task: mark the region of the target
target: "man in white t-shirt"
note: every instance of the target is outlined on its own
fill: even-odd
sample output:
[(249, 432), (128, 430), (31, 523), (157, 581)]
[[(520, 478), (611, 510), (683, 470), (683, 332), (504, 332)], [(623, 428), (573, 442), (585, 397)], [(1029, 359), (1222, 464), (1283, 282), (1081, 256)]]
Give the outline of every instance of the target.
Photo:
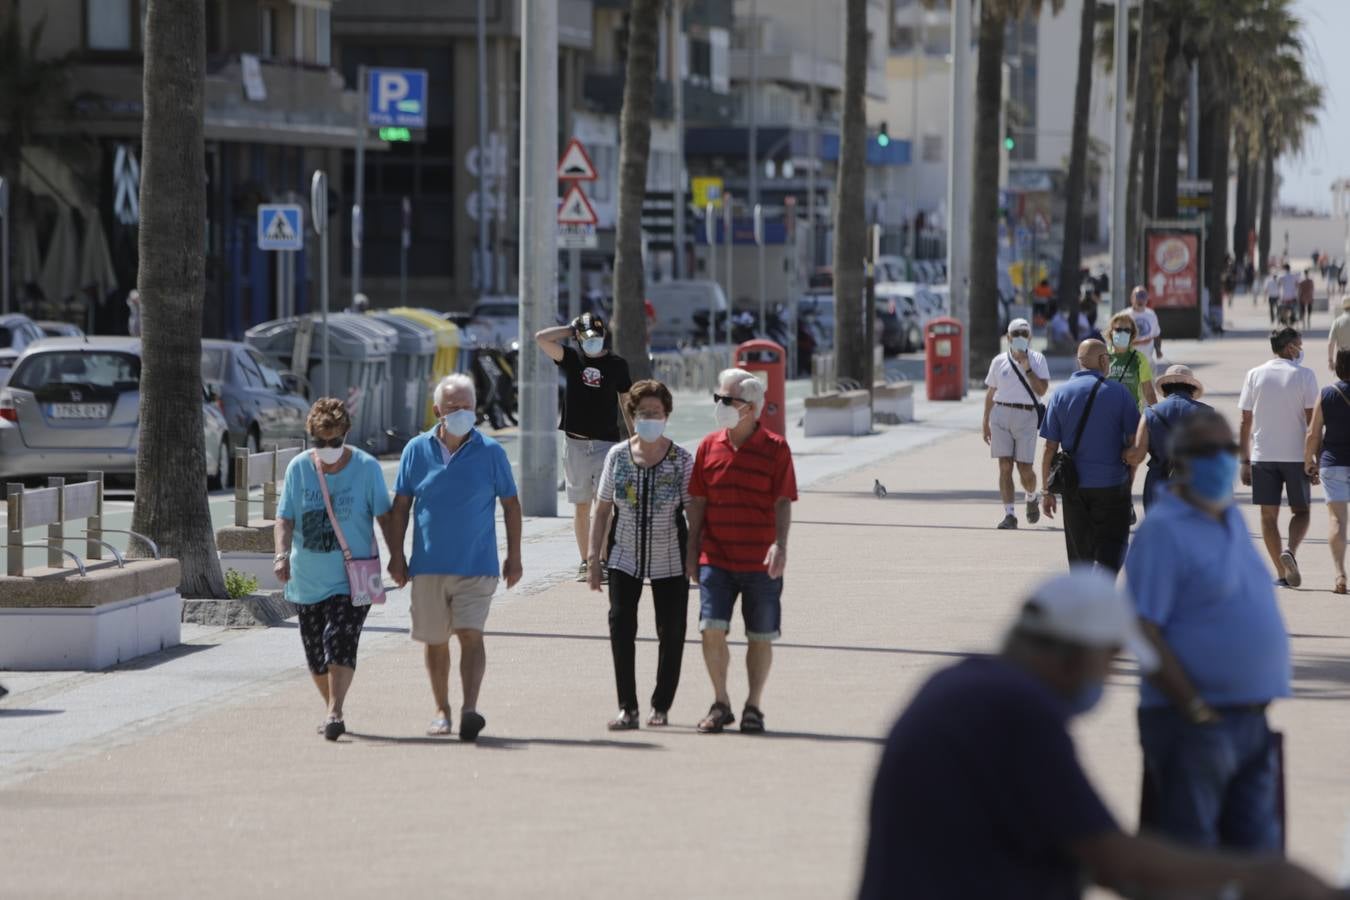
[(983, 436), (999, 466), (999, 488), (1005, 516), (997, 527), (1001, 530), (1017, 529), (1018, 520), (1015, 514), (1013, 470), (1015, 464), (1025, 493), (1027, 522), (1034, 525), (1040, 516), (1037, 482), (1034, 465), (1036, 443), (1040, 420), (1037, 408), (1048, 388), (1049, 370), (1044, 355), (1030, 349), (1031, 327), (1027, 320), (1019, 318), (1011, 321), (1008, 327), (1009, 351), (993, 359), (985, 382), (987, 388), (983, 424)]
[(1273, 326), (1275, 324), (1280, 294), (1280, 281), (1279, 274), (1273, 268), (1270, 272), (1266, 281), (1266, 293), (1269, 307), (1270, 321)]
[(1131, 298), (1131, 305), (1127, 312), (1136, 324), (1136, 336), (1131, 344), (1148, 358), (1162, 355), (1161, 330), (1157, 313), (1147, 306), (1148, 294), (1143, 285), (1134, 287)]
[[(1295, 555), (1309, 526), (1310, 478), (1304, 473), (1303, 458), (1306, 432), (1319, 396), (1317, 380), (1311, 369), (1303, 366), (1302, 336), (1293, 327), (1276, 327), (1270, 339), (1275, 358), (1247, 373), (1238, 403), (1242, 414), (1240, 437), (1241, 483), (1252, 487), (1252, 504), (1260, 506), (1263, 539), (1282, 586), (1297, 587), (1302, 583)], [(1287, 493), (1291, 512), (1288, 547), (1282, 545), (1278, 519), (1282, 498)]]
[(1279, 283), (1279, 320), (1280, 324), (1292, 325), (1296, 320), (1296, 306), (1299, 278), (1292, 272), (1290, 264), (1286, 262), (1283, 266), (1283, 272), (1280, 276)]

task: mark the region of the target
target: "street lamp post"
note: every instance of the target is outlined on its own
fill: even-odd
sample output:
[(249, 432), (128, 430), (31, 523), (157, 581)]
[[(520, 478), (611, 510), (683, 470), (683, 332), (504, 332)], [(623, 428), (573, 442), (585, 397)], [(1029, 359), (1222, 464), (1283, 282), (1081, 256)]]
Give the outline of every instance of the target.
[[(558, 5), (556, 0), (522, 0), (521, 91), (520, 121), (532, 127), (521, 129), (520, 254), (519, 270), (520, 336), (525, 340), (552, 323), (556, 312), (556, 188), (558, 100), (557, 88), (558, 34)], [(553, 365), (543, 366), (544, 355), (532, 349), (520, 352), (520, 372), (521, 495), (524, 514), (551, 518), (557, 515), (557, 383)]]
[(962, 324), (963, 336), (962, 344), (963, 362), (968, 371), (962, 373), (962, 397), (968, 387), (970, 314), (969, 309), (969, 268), (971, 212), (971, 182), (973, 175), (973, 143), (967, 127), (971, 97), (971, 48), (972, 18), (971, 3), (957, 1), (953, 5), (951, 94), (949, 106), (948, 237), (948, 274), (953, 313)]
[(1112, 223), (1110, 239), (1111, 263), (1112, 309), (1124, 309), (1126, 293), (1126, 206), (1129, 133), (1126, 116), (1128, 54), (1128, 0), (1116, 0), (1114, 45), (1115, 95), (1113, 138), (1113, 160)]

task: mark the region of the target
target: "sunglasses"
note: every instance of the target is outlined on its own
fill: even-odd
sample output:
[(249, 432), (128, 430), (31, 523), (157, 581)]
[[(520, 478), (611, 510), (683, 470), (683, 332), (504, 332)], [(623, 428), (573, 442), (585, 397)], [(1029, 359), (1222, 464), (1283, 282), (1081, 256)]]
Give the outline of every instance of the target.
[(737, 403), (742, 403), (749, 402), (739, 398), (715, 393), (712, 395), (715, 403), (719, 403), (727, 406), (731, 406)]
[(309, 435), (310, 444), (317, 448), (340, 448), (345, 442), (345, 435), (327, 439), (320, 438), (313, 435)]

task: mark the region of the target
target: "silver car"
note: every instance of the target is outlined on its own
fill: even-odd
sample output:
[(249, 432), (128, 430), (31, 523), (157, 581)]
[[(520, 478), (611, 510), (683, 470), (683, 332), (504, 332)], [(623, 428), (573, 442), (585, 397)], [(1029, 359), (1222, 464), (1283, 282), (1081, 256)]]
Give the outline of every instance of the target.
[(292, 445), (304, 439), (309, 405), (298, 392), (295, 376), (279, 372), (254, 348), (242, 343), (220, 340), (203, 340), (201, 379), (228, 425), (225, 454), (228, 459), (236, 448), (246, 448), (254, 454), (273, 445)]
[[(111, 475), (134, 475), (139, 429), (139, 382), (141, 366), (139, 338), (51, 338), (29, 348), (19, 357), (8, 385), (0, 389), (0, 481), (98, 470)], [(203, 407), (206, 466), (210, 487), (220, 487), (229, 469), (224, 419), (203, 397)]]
[(41, 328), (25, 315), (17, 314), (0, 315), (0, 385), (5, 384), (12, 372), (12, 368), (18, 357), (28, 345), (42, 339), (46, 336)]

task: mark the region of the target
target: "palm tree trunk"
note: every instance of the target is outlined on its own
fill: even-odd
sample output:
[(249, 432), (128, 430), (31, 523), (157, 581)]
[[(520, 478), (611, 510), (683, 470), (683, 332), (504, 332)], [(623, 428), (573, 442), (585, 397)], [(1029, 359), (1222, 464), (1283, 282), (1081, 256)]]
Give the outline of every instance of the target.
[(1182, 102), (1185, 91), (1185, 67), (1182, 49), (1182, 26), (1179, 18), (1175, 13), (1169, 24), (1164, 61), (1164, 97), (1159, 128), (1158, 157), (1156, 163), (1156, 217), (1163, 219), (1177, 218), (1178, 168), (1182, 123), (1181, 114)]
[(1159, 111), (1156, 99), (1156, 90), (1151, 90), (1148, 104), (1144, 111), (1142, 161), (1142, 177), (1140, 205), (1144, 217), (1151, 218), (1156, 215), (1158, 140), (1158, 127)]
[(204, 137), (205, 21), (201, 0), (149, 0), (145, 34), (143, 88), (142, 177), (140, 186), (139, 287), (142, 299), (142, 369), (140, 387), (140, 432), (136, 466), (137, 488), (132, 528), (155, 539), (166, 556), (178, 559), (182, 569), (180, 593), (190, 597), (225, 597), (225, 592), (207, 500), (203, 432), (203, 400), (201, 376), (201, 332), (204, 279), (205, 168)]
[(1235, 260), (1241, 260), (1245, 255), (1250, 222), (1248, 218), (1251, 172), (1248, 137), (1245, 128), (1237, 127), (1234, 144), (1237, 155), (1237, 173), (1232, 247)]
[(836, 355), (837, 376), (870, 387), (865, 381), (870, 367), (871, 349), (867, 347), (864, 315), (873, 313), (864, 309), (865, 277), (864, 267), (867, 250), (867, 227), (865, 210), (866, 146), (867, 141), (864, 99), (868, 37), (866, 20), (867, 0), (847, 0), (844, 87), (834, 231), (834, 287), (836, 310)]
[[(1079, 276), (1081, 257), (1084, 183), (1086, 175), (1087, 130), (1091, 96), (1096, 0), (1084, 0), (1080, 26), (1080, 38), (1069, 169), (1066, 190), (1066, 209), (1058, 295), (1059, 308), (1066, 310), (1077, 310), (1081, 281)], [(1070, 313), (1071, 328), (1077, 338), (1077, 316)], [(1126, 102), (1125, 98), (1118, 98), (1118, 102)]]
[(616, 231), (613, 324), (616, 350), (628, 363), (634, 381), (650, 376), (650, 363), (645, 342), (645, 278), (641, 245), (641, 214), (646, 191), (654, 97), (659, 19), (661, 0), (632, 0), (629, 19), (625, 84), (621, 117), (620, 176)]
[(1264, 170), (1262, 175), (1261, 196), (1258, 269), (1264, 277), (1267, 272), (1271, 249), (1272, 212), (1274, 195), (1274, 177), (1276, 151), (1269, 124), (1262, 128), (1262, 154)]
[(1213, 225), (1207, 231), (1205, 261), (1205, 283), (1209, 290), (1211, 307), (1223, 304), (1222, 279), (1228, 248), (1229, 231), (1226, 226), (1228, 207), (1228, 176), (1230, 160), (1231, 125), (1231, 106), (1223, 96), (1220, 86), (1225, 75), (1223, 63), (1207, 65), (1202, 61), (1202, 68), (1209, 68), (1209, 74), (1216, 79), (1210, 83), (1216, 94), (1210, 117), (1209, 144), (1202, 146), (1202, 153), (1206, 152), (1210, 159), (1210, 175), (1213, 185), (1211, 208)]
[(1141, 190), (1139, 174), (1148, 131), (1144, 124), (1153, 118), (1152, 59), (1149, 49), (1152, 45), (1149, 33), (1151, 21), (1149, 0), (1140, 0), (1140, 15), (1138, 29), (1134, 94), (1133, 126), (1131, 130), (1128, 165), (1126, 257), (1128, 284), (1139, 283), (1139, 260), (1137, 250), (1139, 243), (1139, 226), (1141, 219)]
[(998, 132), (1002, 99), (1002, 73), (1006, 19), (996, 3), (984, 2), (981, 6), (977, 54), (976, 97), (969, 292), (970, 324), (970, 372), (984, 372), (1000, 350), (997, 291), (1000, 136)]

